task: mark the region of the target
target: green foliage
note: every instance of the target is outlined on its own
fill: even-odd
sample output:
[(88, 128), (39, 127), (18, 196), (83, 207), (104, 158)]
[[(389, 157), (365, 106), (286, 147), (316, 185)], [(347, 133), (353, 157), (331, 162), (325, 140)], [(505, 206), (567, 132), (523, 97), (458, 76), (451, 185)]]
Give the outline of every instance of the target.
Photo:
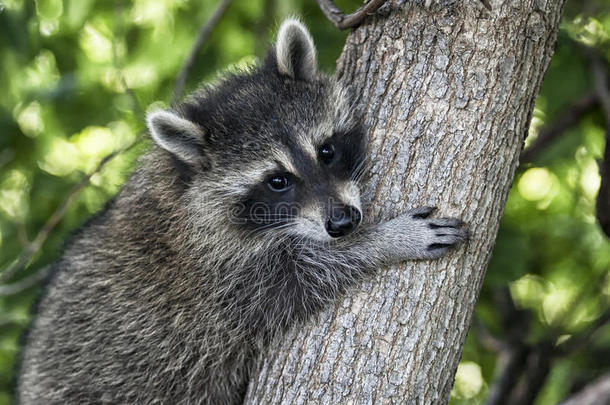
[[(0, 0), (0, 231), (0, 269), (8, 268), (86, 173), (90, 173), (103, 157), (136, 141), (143, 128), (143, 113), (151, 105), (168, 105), (175, 79), (200, 27), (217, 5), (217, 1), (171, 0)], [(600, 181), (595, 160), (602, 156), (605, 130), (603, 116), (598, 110), (585, 117), (517, 173), (477, 311), (477, 319), (499, 337), (505, 333), (494, 296), (497, 289), (508, 285), (517, 306), (533, 314), (527, 341), (534, 342), (550, 335), (570, 336), (590, 326), (608, 306), (610, 291), (610, 244), (595, 222), (595, 198)], [(287, 15), (301, 15), (317, 40), (321, 68), (332, 72), (347, 34), (336, 31), (311, 0), (235, 0), (198, 55), (187, 82), (187, 90), (229, 68), (244, 67), (262, 56), (278, 23)], [(562, 29), (557, 50), (538, 101), (529, 144), (534, 140), (539, 128), (553, 121), (578, 98), (592, 89), (588, 63), (580, 48), (581, 43), (597, 47), (605, 56), (609, 56), (610, 16), (604, 1), (595, 3), (595, 13), (584, 15), (582, 6), (571, 2)], [(142, 142), (111, 160), (72, 203), (42, 248), (12, 281), (22, 280), (56, 259), (70, 233), (104, 205), (119, 190), (146, 144)], [(610, 350), (610, 331), (600, 330), (589, 346), (555, 364), (537, 403), (552, 404), (608, 367), (599, 357)], [(0, 405), (7, 404), (19, 337), (30, 318), (27, 311), (40, 290), (35, 286), (15, 295), (0, 297)], [(497, 355), (485, 348), (475, 334), (469, 335), (453, 393), (454, 404), (480, 403), (491, 385)], [(341, 8), (350, 12), (360, 5), (358, 0), (337, 1)]]

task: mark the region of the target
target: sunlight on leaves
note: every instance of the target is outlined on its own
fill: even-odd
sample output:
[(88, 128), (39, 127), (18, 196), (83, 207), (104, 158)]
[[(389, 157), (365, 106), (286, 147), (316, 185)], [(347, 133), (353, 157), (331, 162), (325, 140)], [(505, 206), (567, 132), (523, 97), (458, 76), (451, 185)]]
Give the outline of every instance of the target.
[(18, 169), (14, 169), (3, 175), (0, 185), (0, 210), (4, 212), (8, 217), (15, 221), (23, 221), (27, 214), (29, 205), (28, 198), (30, 187), (28, 176), (22, 171)]
[(170, 2), (166, 1), (152, 0), (135, 0), (132, 12), (132, 21), (137, 24), (148, 25), (154, 25), (158, 22), (168, 17), (170, 10)]
[(548, 325), (553, 325), (562, 323), (565, 314), (573, 300), (576, 292), (572, 289), (566, 288), (559, 288), (551, 284), (550, 285), (550, 290), (544, 298), (542, 305), (542, 312), (544, 320)]
[(39, 31), (44, 36), (49, 36), (55, 34), (59, 28), (59, 19), (63, 13), (63, 4), (62, 0), (35, 0), (36, 8), (36, 12), (39, 18)]
[(156, 83), (158, 80), (158, 76), (156, 68), (154, 64), (150, 63), (139, 63), (128, 66), (123, 70), (123, 74), (128, 87), (133, 88), (139, 88), (149, 86)]
[(114, 138), (112, 133), (108, 128), (100, 127), (87, 127), (80, 133), (73, 137), (72, 141), (78, 149), (79, 155), (89, 158), (91, 157), (98, 158), (106, 155), (110, 153), (114, 150)]
[(184, 6), (188, 2), (185, 0), (136, 0), (131, 11), (131, 16), (130, 20), (134, 23), (141, 26), (153, 28), (152, 34), (153, 40), (162, 39), (166, 40), (174, 34), (174, 15), (176, 10)]
[(116, 93), (125, 93), (126, 89), (124, 82), (123, 72), (115, 67), (109, 67), (103, 71), (100, 78), (101, 83), (108, 89)]
[(80, 27), (84, 22), (86, 18), (90, 15), (91, 9), (93, 5), (95, 0), (78, 0), (67, 2), (63, 20), (73, 29)]
[(523, 198), (529, 201), (543, 201), (547, 203), (547, 204), (539, 208), (544, 208), (557, 193), (558, 189), (558, 181), (554, 174), (545, 168), (530, 168), (521, 177), (517, 186), (519, 193)]
[(37, 137), (44, 129), (44, 123), (41, 114), (41, 109), (40, 105), (37, 101), (33, 101), (24, 108), (18, 115), (16, 119), (19, 126), (22, 132), (26, 135), (33, 138)]
[(573, 39), (588, 46), (595, 46), (607, 42), (609, 38), (609, 36), (605, 29), (604, 25), (596, 18), (579, 16), (571, 23), (566, 25), (568, 32)]
[(511, 295), (514, 301), (517, 306), (522, 308), (539, 309), (544, 298), (548, 283), (543, 279), (534, 275), (528, 274), (509, 284)]
[(119, 143), (115, 132), (109, 128), (92, 126), (85, 128), (79, 133), (71, 137), (69, 141), (57, 137), (53, 139), (51, 144), (43, 159), (39, 164), (41, 169), (51, 174), (58, 176), (65, 176), (77, 170), (85, 172), (89, 172), (93, 170), (101, 158), (113, 152), (120, 144), (129, 143), (134, 139), (134, 135), (130, 136), (125, 136), (126, 131), (124, 124), (115, 124), (116, 131), (121, 133), (123, 138)]
[(46, 49), (42, 49), (34, 59), (33, 61), (23, 72), (24, 77), (20, 81), (25, 91), (35, 90), (39, 90), (42, 88), (49, 88), (55, 85), (59, 81), (60, 75), (57, 66), (55, 56), (52, 52)]
[(0, 12), (4, 10), (4, 9), (11, 10), (20, 10), (23, 8), (24, 0), (3, 0), (1, 1), (0, 2)]
[(46, 37), (50, 36), (58, 32), (59, 28), (59, 20), (55, 19), (53, 20), (42, 20), (39, 25), (39, 30), (41, 34), (42, 35)]
[(51, 142), (42, 160), (38, 162), (39, 167), (47, 173), (57, 176), (65, 176), (71, 173), (77, 169), (79, 157), (77, 155), (78, 152), (75, 146), (71, 143), (60, 137), (54, 137)]
[(86, 23), (80, 36), (79, 41), (81, 48), (90, 60), (99, 63), (110, 62), (113, 56), (112, 43), (109, 37), (109, 33), (102, 28), (100, 24), (96, 26), (91, 23)]
[(481, 368), (478, 364), (470, 361), (463, 362), (460, 362), (456, 373), (454, 386), (452, 392), (452, 396), (459, 398), (466, 399), (475, 397), (482, 389), (484, 385), (484, 380), (482, 375)]
[(543, 127), (546, 122), (546, 115), (544, 111), (537, 105), (534, 111), (528, 132), (528, 135), (525, 140), (525, 148), (529, 147), (538, 137), (540, 129)]
[(39, 17), (43, 19), (57, 19), (62, 15), (63, 11), (63, 4), (62, 0), (35, 0), (36, 12)]
[(593, 158), (589, 158), (583, 164), (580, 179), (580, 185), (586, 197), (592, 200), (596, 198), (601, 182), (601, 177), (599, 172), (599, 168), (597, 162)]

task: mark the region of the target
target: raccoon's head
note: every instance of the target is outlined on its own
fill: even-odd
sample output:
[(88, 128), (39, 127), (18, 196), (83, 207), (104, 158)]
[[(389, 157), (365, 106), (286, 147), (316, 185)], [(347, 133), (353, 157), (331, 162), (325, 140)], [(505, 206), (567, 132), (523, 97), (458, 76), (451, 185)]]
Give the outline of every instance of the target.
[(286, 20), (280, 28), (276, 44), (270, 51), (264, 64), (247, 72), (230, 75), (212, 87), (201, 90), (171, 111), (156, 111), (149, 114), (147, 120), (152, 137), (156, 144), (173, 156), (177, 169), (188, 173), (189, 194), (200, 211), (214, 209), (215, 215), (225, 216), (228, 222), (252, 235), (270, 232), (324, 241), (344, 236), (355, 230), (362, 220), (358, 182), (364, 168), (366, 141), (364, 131), (355, 114), (346, 90), (332, 79), (318, 71), (314, 44), (308, 30), (297, 20)]

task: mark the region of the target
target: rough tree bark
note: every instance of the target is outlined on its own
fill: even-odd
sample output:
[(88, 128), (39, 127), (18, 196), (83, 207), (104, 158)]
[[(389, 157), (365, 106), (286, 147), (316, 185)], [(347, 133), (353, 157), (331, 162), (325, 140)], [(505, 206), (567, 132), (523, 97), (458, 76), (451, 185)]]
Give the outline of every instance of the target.
[(555, 45), (564, 0), (524, 0), (494, 1), (491, 13), (477, 1), (440, 0), (428, 10), (417, 1), (394, 0), (350, 34), (338, 64), (338, 78), (354, 86), (370, 129), (372, 150), (371, 167), (364, 199), (369, 202), (368, 220), (386, 220), (407, 209), (423, 205), (436, 205), (442, 214), (464, 218), (470, 225), (472, 237), (467, 246), (436, 262), (410, 262), (394, 268), (380, 270), (377, 276), (305, 325), (300, 325), (269, 348), (250, 384), (246, 403), (370, 404), (391, 403), (435, 404), (448, 402), (455, 373), (493, 245), (538, 92)]

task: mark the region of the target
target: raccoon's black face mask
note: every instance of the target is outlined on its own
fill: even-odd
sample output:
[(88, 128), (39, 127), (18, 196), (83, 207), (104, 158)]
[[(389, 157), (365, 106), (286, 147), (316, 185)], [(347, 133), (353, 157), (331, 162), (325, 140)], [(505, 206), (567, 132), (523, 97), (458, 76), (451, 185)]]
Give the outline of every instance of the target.
[(262, 66), (245, 73), (230, 76), (214, 87), (202, 90), (172, 111), (158, 111), (150, 113), (147, 121), (153, 140), (211, 187), (227, 206), (230, 222), (254, 235), (271, 231), (319, 240), (327, 240), (351, 234), (362, 220), (358, 183), (365, 167), (366, 143), (364, 132), (351, 107), (345, 89), (326, 76), (318, 72), (315, 47), (307, 30), (297, 21), (284, 25), (278, 34), (277, 42)]
[(250, 187), (246, 195), (240, 202), (239, 216), (243, 221), (245, 227), (254, 231), (272, 229), (320, 240), (345, 236), (356, 229), (362, 218), (358, 178), (364, 167), (364, 137), (358, 127), (350, 131), (338, 132), (320, 140), (315, 137), (303, 137), (287, 142), (279, 142), (273, 147), (276, 153), (268, 161), (268, 168), (261, 170), (257, 176), (260, 180)]

